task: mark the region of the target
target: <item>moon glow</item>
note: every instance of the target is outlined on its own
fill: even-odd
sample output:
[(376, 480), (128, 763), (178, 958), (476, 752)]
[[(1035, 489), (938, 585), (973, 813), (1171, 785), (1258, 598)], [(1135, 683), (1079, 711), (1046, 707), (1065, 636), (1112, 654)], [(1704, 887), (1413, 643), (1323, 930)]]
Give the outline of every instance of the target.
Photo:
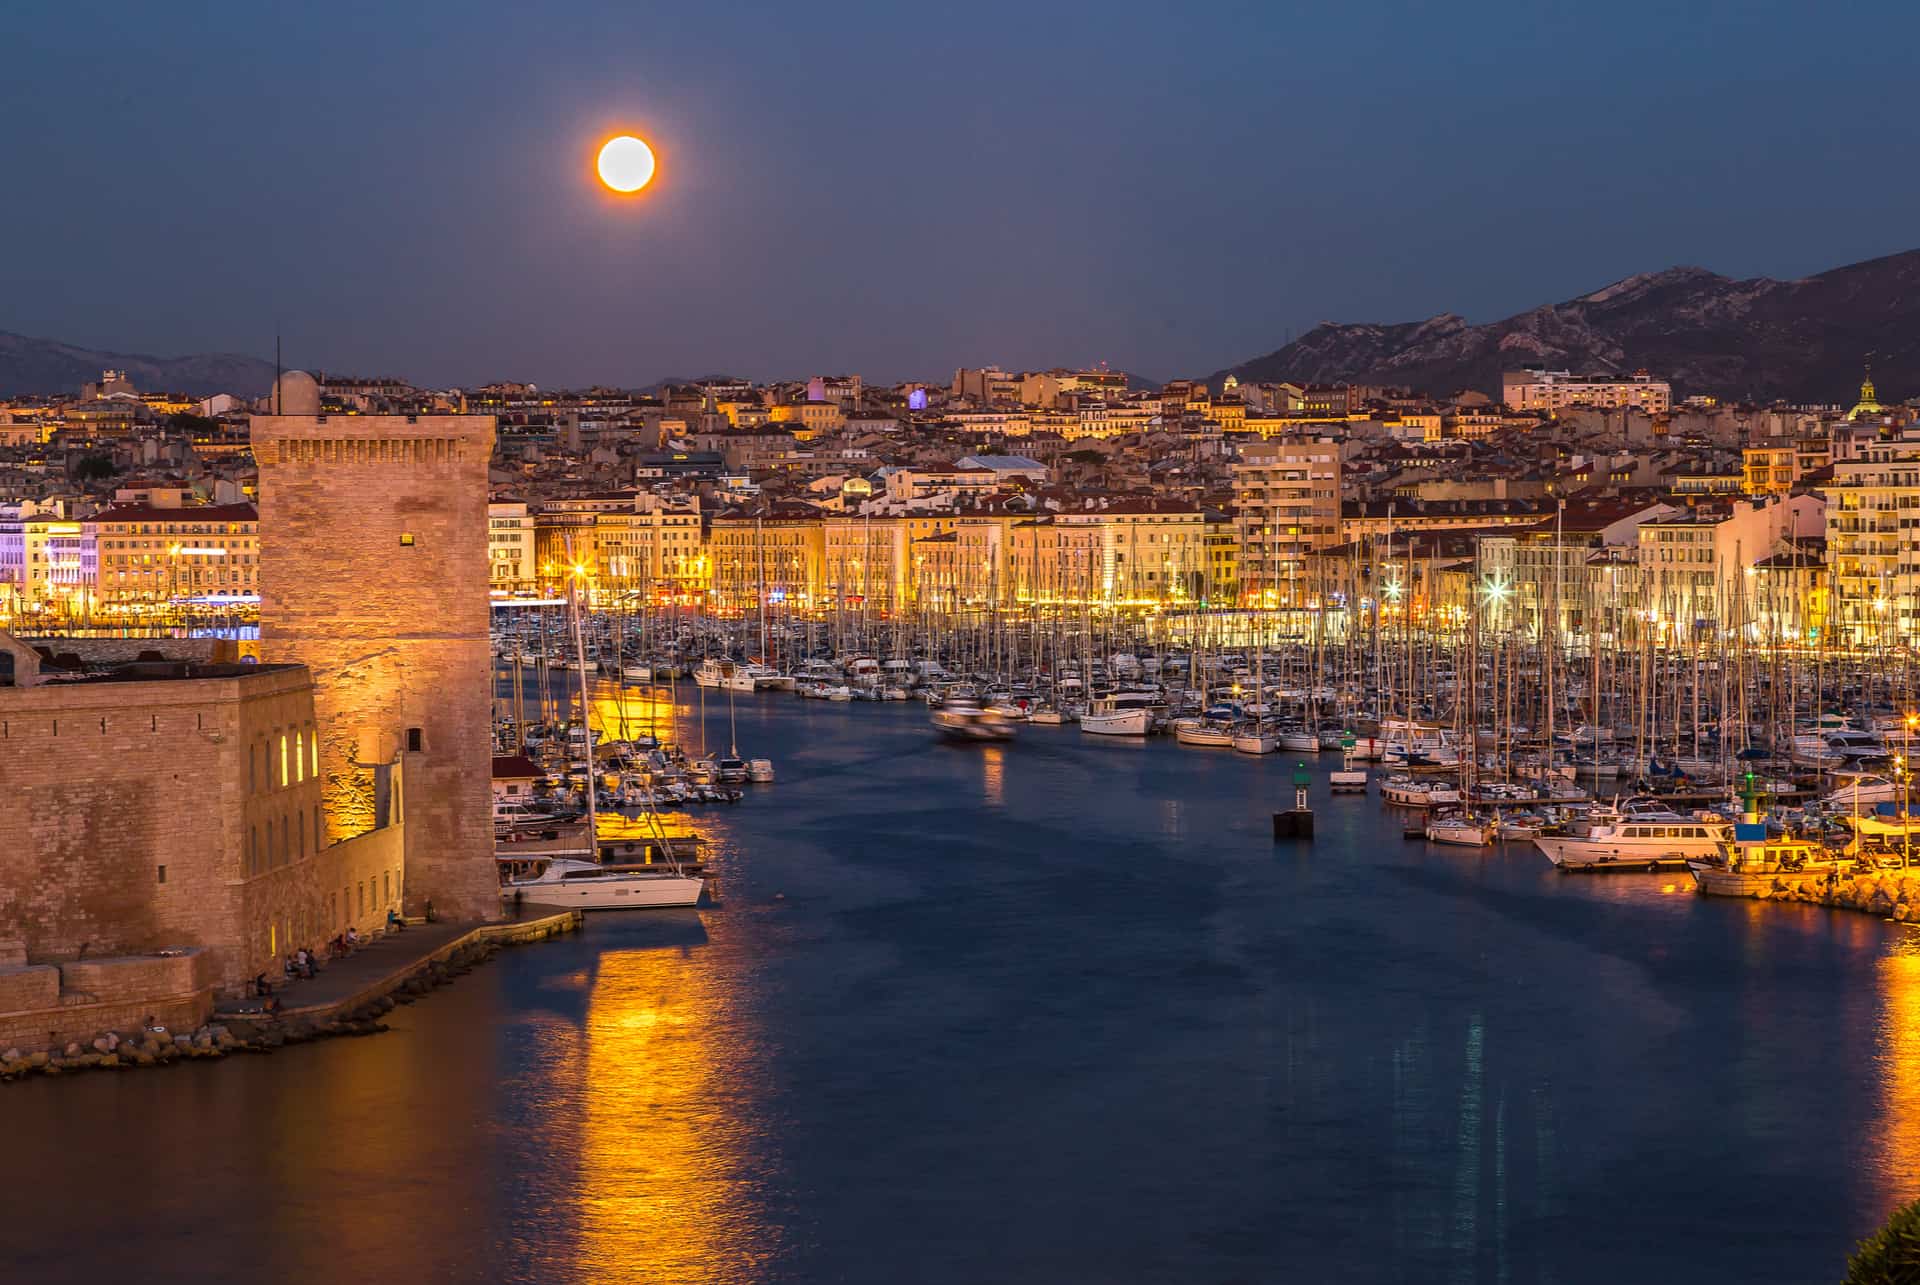
[(640, 191), (653, 179), (656, 166), (654, 153), (647, 143), (629, 134), (610, 138), (600, 149), (597, 159), (597, 170), (600, 180), (610, 190), (624, 195)]

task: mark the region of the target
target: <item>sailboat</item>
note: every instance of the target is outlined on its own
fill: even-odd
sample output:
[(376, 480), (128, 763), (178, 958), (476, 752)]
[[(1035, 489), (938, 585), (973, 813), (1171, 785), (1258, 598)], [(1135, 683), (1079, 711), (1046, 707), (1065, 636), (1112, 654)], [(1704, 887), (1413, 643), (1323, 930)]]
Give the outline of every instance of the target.
[(587, 859), (555, 856), (543, 862), (531, 876), (509, 880), (502, 885), (501, 896), (511, 902), (585, 910), (608, 910), (695, 906), (706, 886), (703, 879), (683, 873), (668, 841), (666, 869), (601, 865), (597, 823), (597, 768), (593, 753), (579, 607), (570, 581), (568, 601), (580, 674), (581, 727), (587, 730), (586, 821)]

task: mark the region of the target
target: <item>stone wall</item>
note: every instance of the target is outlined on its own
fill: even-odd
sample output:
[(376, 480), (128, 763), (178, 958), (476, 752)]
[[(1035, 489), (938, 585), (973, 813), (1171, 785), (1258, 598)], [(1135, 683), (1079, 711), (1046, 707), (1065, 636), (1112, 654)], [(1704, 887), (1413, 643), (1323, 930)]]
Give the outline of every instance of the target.
[(30, 646), (45, 649), (54, 654), (73, 654), (89, 665), (114, 665), (134, 662), (144, 653), (157, 652), (169, 660), (199, 663), (229, 662), (257, 655), (257, 641), (202, 637), (149, 636), (145, 637), (88, 637), (56, 636), (19, 639)]
[(213, 1011), (211, 960), (206, 952), (190, 950), (174, 954), (100, 958), (49, 966), (0, 969), (0, 1048), (43, 1049), (89, 1038), (103, 1030), (135, 1031), (149, 1021), (176, 1030), (190, 1030), (206, 1021)]
[(405, 880), (405, 834), (398, 824), (334, 847), (326, 845), (319, 782), (313, 771), (316, 725), (312, 691), (305, 671), (297, 666), (235, 667), (213, 676), (0, 688), (0, 779), (16, 805), (0, 809), (0, 926), (34, 964), (189, 947), (203, 950), (208, 981), (223, 994), (237, 993), (259, 972), (277, 977), (281, 959), (297, 945), (318, 946), (350, 926), (375, 932), (399, 903)]
[[(206, 948), (212, 977), (225, 986), (253, 974), (270, 954), (270, 943), (242, 930), (249, 885), (299, 867), (312, 857), (312, 819), (319, 805), (318, 784), (290, 773), (286, 786), (260, 766), (261, 748), (287, 736), (310, 735), (314, 712), (307, 674), (297, 667), (232, 667), (214, 676), (0, 688), (0, 783), (10, 802), (0, 810), (0, 921), (35, 962), (183, 947)], [(253, 835), (275, 820), (273, 840)]]
[(327, 829), (336, 841), (364, 833), (395, 813), (393, 767), (405, 755), (406, 904), (416, 914), (428, 898), (448, 917), (484, 919), (499, 915), (489, 804), (490, 732), (487, 474), (495, 421), (485, 416), (333, 416), (300, 414), (254, 417), (251, 434), (260, 469), (261, 609), (263, 656), (308, 665), (315, 679)]

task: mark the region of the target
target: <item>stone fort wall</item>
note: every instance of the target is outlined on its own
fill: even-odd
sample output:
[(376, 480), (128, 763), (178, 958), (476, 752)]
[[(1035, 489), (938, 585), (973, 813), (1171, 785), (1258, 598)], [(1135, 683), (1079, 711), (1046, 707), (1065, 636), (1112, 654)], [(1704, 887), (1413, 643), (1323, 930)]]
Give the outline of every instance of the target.
[(370, 934), (398, 904), (405, 877), (404, 829), (397, 824), (345, 844), (327, 846), (315, 759), (316, 714), (307, 673), (297, 666), (231, 667), (225, 675), (0, 688), (0, 782), (10, 801), (0, 812), (0, 935), (19, 942), (33, 963), (147, 953), (165, 948), (200, 948), (208, 984), (231, 993), (260, 971), (276, 976), (281, 958), (296, 945), (318, 946), (350, 925)]
[(253, 448), (260, 468), (261, 612), (263, 657), (308, 665), (315, 683), (326, 828), (336, 841), (362, 834), (392, 816), (394, 766), (404, 755), (406, 780), (406, 905), (417, 914), (428, 898), (448, 917), (484, 919), (500, 914), (490, 820), (491, 725), (487, 531), (487, 467), (495, 424), (488, 416), (332, 416), (306, 413), (254, 417)]

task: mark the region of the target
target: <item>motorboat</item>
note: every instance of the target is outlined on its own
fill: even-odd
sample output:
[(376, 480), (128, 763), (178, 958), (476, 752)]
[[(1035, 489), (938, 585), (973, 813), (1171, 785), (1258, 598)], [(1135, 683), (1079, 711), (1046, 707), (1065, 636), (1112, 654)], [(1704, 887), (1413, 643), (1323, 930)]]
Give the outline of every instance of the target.
[(1771, 891), (1777, 875), (1796, 875), (1841, 870), (1853, 864), (1851, 859), (1835, 857), (1819, 844), (1803, 838), (1769, 836), (1763, 823), (1743, 823), (1735, 826), (1732, 838), (1720, 844), (1714, 854), (1689, 860), (1686, 865), (1697, 889), (1705, 895), (1762, 897)]
[(492, 808), (493, 825), (497, 835), (518, 832), (540, 830), (577, 821), (582, 814), (578, 811), (555, 812), (536, 809), (523, 802), (509, 799), (495, 799)]
[(1682, 866), (1692, 859), (1712, 857), (1731, 836), (1733, 828), (1727, 822), (1682, 816), (1676, 813), (1641, 811), (1620, 818), (1593, 823), (1584, 834), (1540, 835), (1533, 843), (1560, 869), (1656, 869), (1662, 866)]
[(761, 758), (747, 760), (747, 780), (754, 783), (771, 783), (775, 778), (774, 766), (771, 760)]
[(1425, 836), (1429, 842), (1459, 846), (1486, 847), (1494, 840), (1495, 823), (1462, 815), (1432, 818), (1425, 827)]
[(1902, 788), (1900, 784), (1883, 776), (1861, 775), (1823, 797), (1822, 805), (1831, 809), (1853, 809), (1872, 810), (1883, 804), (1894, 804), (1902, 801)]
[(502, 899), (536, 905), (585, 910), (613, 910), (695, 906), (705, 886), (704, 880), (670, 866), (657, 869), (602, 865), (586, 860), (556, 857), (546, 862), (534, 876), (504, 881), (501, 888)]
[(726, 659), (710, 658), (701, 662), (694, 670), (693, 679), (697, 686), (709, 689), (728, 690), (739, 693), (751, 693), (757, 690), (755, 676), (751, 667)]
[(1282, 730), (1279, 734), (1279, 748), (1288, 752), (1305, 753), (1317, 752), (1324, 748), (1321, 737), (1310, 731), (1297, 728)]
[(1014, 721), (997, 712), (984, 708), (974, 701), (950, 699), (932, 713), (931, 723), (947, 739), (970, 742), (1006, 741), (1014, 737), (1016, 725)]
[(1156, 702), (1153, 694), (1120, 692), (1095, 698), (1088, 710), (1080, 716), (1079, 724), (1084, 733), (1108, 736), (1145, 736), (1152, 732)]
[(1426, 781), (1404, 774), (1397, 774), (1386, 778), (1382, 783), (1381, 794), (1384, 801), (1395, 805), (1418, 808), (1459, 805), (1463, 801), (1461, 793), (1456, 786), (1440, 781)]

